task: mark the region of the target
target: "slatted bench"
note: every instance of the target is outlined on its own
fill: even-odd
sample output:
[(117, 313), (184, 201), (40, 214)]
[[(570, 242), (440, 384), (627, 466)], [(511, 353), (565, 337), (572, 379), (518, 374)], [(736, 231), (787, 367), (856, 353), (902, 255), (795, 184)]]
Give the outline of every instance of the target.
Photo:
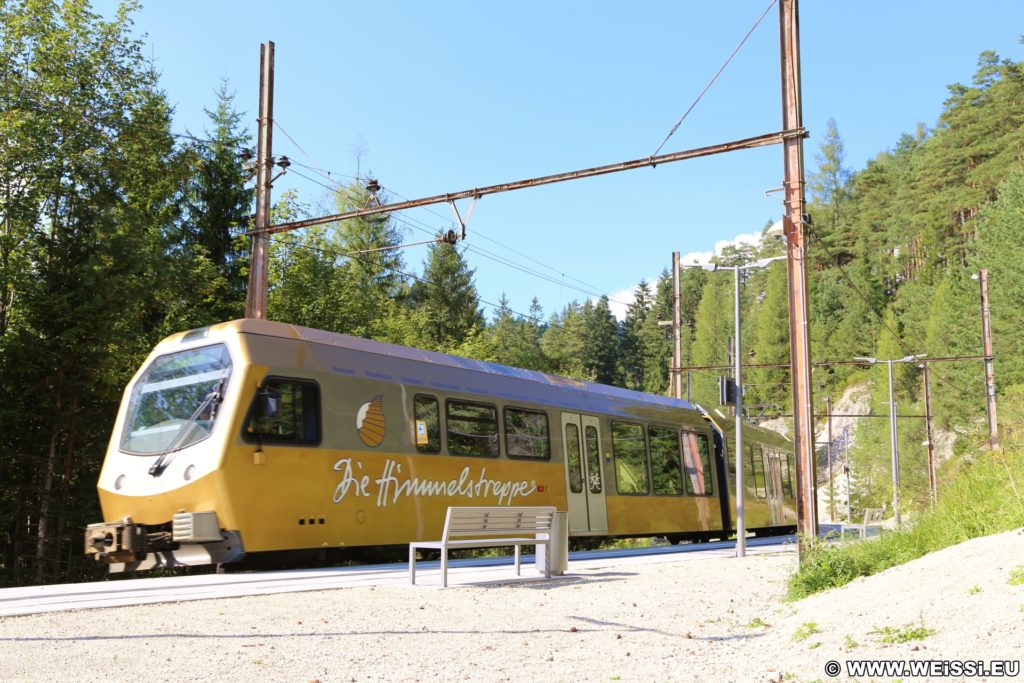
[(842, 524), (840, 528), (841, 530), (840, 536), (845, 538), (845, 531), (850, 530), (859, 531), (859, 538), (863, 540), (867, 537), (868, 529), (872, 527), (882, 528), (883, 524), (883, 519), (886, 508), (884, 505), (880, 508), (865, 508), (864, 513), (863, 524)]
[[(410, 583), (415, 585), (416, 573), (416, 549), (437, 549), (441, 551), (441, 566), (442, 586), (447, 587), (448, 550), (452, 549), (514, 546), (516, 575), (520, 576), (521, 545), (550, 546), (552, 524), (556, 507), (506, 507), (448, 507), (441, 541), (413, 541), (409, 546), (409, 561)], [(544, 575), (549, 578), (551, 574), (549, 566), (545, 562)]]

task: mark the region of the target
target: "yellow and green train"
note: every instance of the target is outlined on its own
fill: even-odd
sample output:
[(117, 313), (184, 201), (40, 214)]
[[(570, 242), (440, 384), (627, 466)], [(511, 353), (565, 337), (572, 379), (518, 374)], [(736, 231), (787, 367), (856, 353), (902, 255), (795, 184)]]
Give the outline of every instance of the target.
[[(239, 320), (174, 335), (159, 343), (126, 389), (97, 486), (105, 521), (86, 528), (86, 552), (117, 570), (179, 565), (224, 564), (266, 553), (395, 545), (439, 536), (449, 505), (553, 505), (568, 514), (570, 536), (630, 537), (659, 535), (676, 541), (729, 537), (735, 505), (734, 426), (685, 401), (306, 328), (259, 320)], [(756, 533), (793, 531), (796, 523), (792, 444), (779, 434), (749, 426), (743, 433), (745, 527)]]

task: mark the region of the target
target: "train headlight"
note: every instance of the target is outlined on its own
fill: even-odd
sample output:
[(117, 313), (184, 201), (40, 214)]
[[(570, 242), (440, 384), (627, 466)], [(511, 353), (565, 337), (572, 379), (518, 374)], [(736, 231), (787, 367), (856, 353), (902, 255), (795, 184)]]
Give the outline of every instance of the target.
[(126, 478), (124, 474), (118, 476), (114, 483), (115, 490), (119, 490), (123, 488)]
[(196, 469), (194, 464), (187, 466), (184, 472), (184, 480), (189, 481), (193, 478)]

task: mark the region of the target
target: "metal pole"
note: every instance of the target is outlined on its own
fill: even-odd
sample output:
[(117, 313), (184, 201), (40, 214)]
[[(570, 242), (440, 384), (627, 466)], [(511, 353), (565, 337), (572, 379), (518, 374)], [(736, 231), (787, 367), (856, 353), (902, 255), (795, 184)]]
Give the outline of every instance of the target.
[(673, 326), (674, 342), (672, 380), (672, 396), (678, 399), (682, 399), (681, 342), (680, 315), (680, 252), (676, 251), (672, 253), (674, 290), (673, 301)]
[(844, 467), (847, 487), (846, 514), (847, 523), (852, 523), (852, 492), (850, 470), (851, 472), (849, 453), (849, 424), (844, 429), (844, 441), (845, 463)]
[(990, 310), (988, 288), (988, 269), (981, 269), (979, 274), (981, 293), (983, 333), (983, 345), (988, 416), (990, 437), (990, 447), (994, 450), (1001, 450), (1001, 446), (999, 441), (996, 408), (996, 392), (994, 378), (992, 338), (991, 333)]
[(928, 362), (926, 361), (922, 363), (923, 373), (925, 409), (927, 441), (927, 456), (929, 483), (931, 495), (931, 504), (934, 505), (937, 500), (937, 483), (934, 452), (932, 421), (931, 399), (930, 394), (930, 370)]
[(893, 489), (892, 498), (896, 524), (900, 525), (901, 519), (899, 505), (899, 468), (896, 405), (894, 398), (893, 364), (895, 360), (882, 361), (887, 364), (888, 372), (891, 447), (892, 467), (892, 483)]
[(827, 437), (828, 439), (827, 448), (829, 487), (829, 497), (830, 521), (835, 522), (836, 511), (835, 508), (835, 497), (834, 480), (833, 463), (832, 442), (833, 438), (832, 431), (832, 402), (830, 396), (826, 396), (827, 418)]
[(269, 224), (271, 173), (273, 163), (272, 150), (274, 60), (274, 43), (269, 41), (261, 45), (260, 94), (258, 132), (255, 229), (251, 243), (251, 257), (245, 316), (249, 318), (266, 319), (266, 311), (269, 234), (265, 231)]
[(734, 315), (735, 334), (734, 365), (735, 386), (736, 474), (736, 508), (737, 527), (736, 557), (744, 557), (746, 553), (744, 514), (744, 501), (742, 457), (743, 453), (742, 428), (742, 387), (741, 364), (740, 276), (740, 266), (735, 266), (734, 271), (734, 294), (735, 298)]
[[(792, 371), (791, 377), (794, 423), (794, 450), (797, 463), (796, 475), (799, 492), (797, 499), (798, 530), (805, 539), (817, 538), (818, 531), (814, 446), (811, 365), (805, 244), (803, 227), (804, 215), (804, 175), (802, 138), (789, 136), (783, 143), (784, 157), (784, 204), (783, 227), (787, 245), (787, 269), (789, 293), (790, 338)], [(780, 42), (782, 86), (782, 109), (784, 128), (802, 127), (798, 5), (797, 0), (780, 0)], [(800, 543), (801, 557), (805, 543)]]

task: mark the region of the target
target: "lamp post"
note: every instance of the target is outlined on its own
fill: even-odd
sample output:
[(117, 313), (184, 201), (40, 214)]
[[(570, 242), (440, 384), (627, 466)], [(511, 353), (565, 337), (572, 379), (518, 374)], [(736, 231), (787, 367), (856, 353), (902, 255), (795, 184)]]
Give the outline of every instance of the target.
[(891, 451), (892, 467), (893, 506), (897, 527), (902, 522), (899, 507), (899, 468), (896, 409), (894, 397), (893, 365), (897, 363), (915, 363), (926, 357), (926, 354), (909, 355), (899, 359), (882, 360), (871, 357), (854, 357), (854, 360), (873, 365), (883, 363), (887, 365), (888, 373)]
[(744, 557), (746, 553), (743, 495), (742, 440), (742, 396), (741, 339), (740, 286), (740, 271), (764, 267), (775, 261), (786, 260), (786, 255), (767, 258), (737, 266), (725, 266), (716, 264), (682, 265), (682, 267), (697, 267), (708, 271), (731, 270), (734, 274), (734, 372), (736, 389), (735, 394), (735, 410), (736, 514), (736, 532), (737, 536), (736, 557)]

